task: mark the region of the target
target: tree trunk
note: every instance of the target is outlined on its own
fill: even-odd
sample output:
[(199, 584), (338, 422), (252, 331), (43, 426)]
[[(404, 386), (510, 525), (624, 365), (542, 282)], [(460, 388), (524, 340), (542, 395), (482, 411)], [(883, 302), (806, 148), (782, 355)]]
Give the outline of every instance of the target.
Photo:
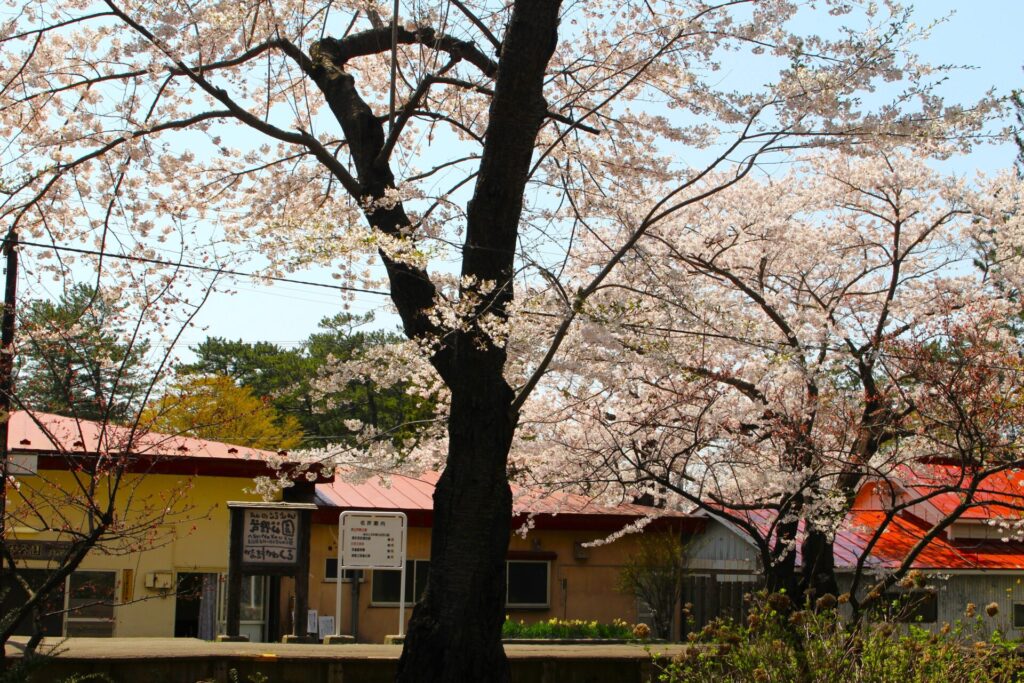
[(838, 596), (839, 590), (835, 574), (834, 559), (834, 543), (821, 530), (809, 529), (802, 546), (802, 557), (803, 561), (801, 583), (803, 593), (800, 597), (802, 603), (805, 596), (813, 600), (827, 594)]
[(449, 431), (450, 444), (447, 465), (434, 493), (434, 522), (431, 546), (431, 565), (426, 596), (415, 608), (399, 667), (398, 681), (509, 681), (509, 671), (501, 641), (505, 596), (505, 562), (511, 523), (511, 494), (506, 475), (507, 457), (515, 425), (509, 410), (513, 393), (499, 376), (501, 390), (494, 391), (494, 378), (476, 376), (452, 397)]
[[(430, 572), (426, 597), (415, 607), (398, 671), (398, 682), (508, 682), (509, 671), (501, 640), (505, 601), (505, 562), (511, 525), (511, 493), (508, 482), (507, 459), (518, 417), (512, 408), (514, 393), (502, 376), (506, 360), (505, 346), (475, 326), (477, 318), (485, 313), (505, 317), (513, 296), (516, 246), (525, 187), (537, 136), (548, 110), (543, 94), (544, 75), (557, 41), (559, 2), (552, 0), (517, 0), (504, 36), (477, 183), (467, 209), (466, 237), (462, 266), (462, 297), (479, 298), (469, 329), (447, 332), (434, 363), (451, 391), (447, 464), (435, 490)], [(401, 311), (402, 296), (395, 289), (396, 279), (392, 273), (392, 294)]]

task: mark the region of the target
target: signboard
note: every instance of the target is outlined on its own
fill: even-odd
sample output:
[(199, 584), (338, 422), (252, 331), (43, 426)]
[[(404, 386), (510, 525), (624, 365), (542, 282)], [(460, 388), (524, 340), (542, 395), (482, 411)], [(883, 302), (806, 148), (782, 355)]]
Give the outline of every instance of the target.
[(297, 510), (270, 509), (246, 509), (244, 515), (244, 523), (242, 539), (242, 562), (248, 564), (295, 564), (298, 554), (299, 514)]
[(317, 508), (315, 504), (284, 501), (280, 502), (228, 501), (227, 505), (230, 513), (230, 528), (225, 633), (222, 637), (231, 640), (240, 638), (241, 611), (243, 578), (249, 576), (266, 576), (277, 582), (277, 577), (290, 577), (294, 579), (294, 604), (291, 621), (292, 635), (299, 639), (306, 639), (310, 634), (308, 627), (311, 622), (307, 619), (310, 542), (312, 515)]
[(339, 566), (343, 569), (400, 569), (404, 566), (405, 544), (405, 518), (377, 513), (352, 513), (346, 512), (341, 515), (340, 526), (340, 552)]
[[(398, 635), (404, 635), (406, 538), (407, 516), (401, 512), (376, 512), (344, 511), (339, 517), (338, 577), (345, 570), (359, 569), (400, 570), (400, 585)], [(340, 629), (342, 604), (342, 580), (336, 583), (336, 628)]]
[(73, 542), (65, 541), (38, 541), (8, 540), (7, 548), (14, 560), (63, 560), (71, 550)]

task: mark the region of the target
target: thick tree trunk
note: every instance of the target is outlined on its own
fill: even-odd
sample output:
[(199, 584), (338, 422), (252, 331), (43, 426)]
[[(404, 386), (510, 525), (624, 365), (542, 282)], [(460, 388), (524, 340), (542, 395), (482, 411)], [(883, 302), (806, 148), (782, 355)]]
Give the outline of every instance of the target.
[(507, 681), (510, 675), (501, 642), (505, 597), (505, 561), (511, 522), (511, 494), (506, 475), (507, 456), (515, 426), (509, 410), (513, 392), (498, 378), (500, 390), (495, 391), (494, 377), (475, 377), (460, 392), (453, 394), (449, 430), (450, 445), (447, 466), (435, 490), (430, 576), (426, 596), (414, 611), (399, 668), (398, 681)]
[[(420, 267), (380, 255), (390, 278), (392, 296), (407, 335), (437, 345), (431, 361), (451, 392), (448, 459), (435, 492), (430, 578), (425, 598), (414, 610), (398, 673), (399, 681), (435, 682), (508, 681), (508, 669), (500, 639), (505, 593), (504, 563), (510, 530), (511, 498), (505, 464), (518, 417), (512, 409), (514, 394), (502, 376), (506, 358), (503, 345), (475, 326), (481, 314), (505, 317), (513, 297), (516, 248), (524, 194), (537, 137), (548, 111), (543, 91), (546, 69), (557, 42), (559, 0), (515, 0), (496, 69), (474, 46), (424, 30), (398, 30), (406, 41), (420, 42), (473, 62), (496, 79), (474, 196), (467, 207), (466, 237), (463, 252), (461, 297), (477, 304), (464, 329), (442, 329), (431, 316), (437, 291), (427, 272)], [(339, 39), (325, 39), (314, 44), (308, 68), (344, 131), (356, 167), (359, 187), (350, 189), (360, 202), (383, 198), (396, 182), (386, 157), (383, 121), (358, 94), (354, 77), (346, 70), (348, 58), (386, 51), (385, 33), (377, 29)], [(411, 224), (401, 203), (368, 208), (368, 223), (385, 234), (402, 234)]]
[[(505, 562), (511, 523), (511, 496), (507, 473), (507, 459), (518, 417), (512, 407), (514, 394), (503, 377), (506, 356), (504, 346), (473, 325), (469, 329), (445, 334), (443, 356), (434, 360), (451, 392), (448, 458), (435, 492), (430, 574), (426, 597), (414, 610), (397, 677), (402, 682), (506, 682), (510, 677), (501, 639), (505, 600)], [(516, 0), (504, 38), (477, 182), (467, 213), (466, 238), (462, 265), (463, 297), (478, 298), (477, 315), (487, 313), (504, 317), (512, 300), (515, 255), (524, 191), (538, 132), (548, 110), (543, 94), (544, 73), (557, 41), (559, 2), (552, 0)]]
[(809, 598), (814, 600), (828, 594), (838, 596), (839, 590), (835, 574), (834, 559), (834, 542), (819, 530), (811, 529), (807, 533), (802, 546), (802, 567), (801, 586), (803, 594), (800, 598)]
[(797, 572), (797, 554), (795, 545), (793, 541), (797, 535), (799, 524), (795, 520), (779, 524), (777, 528), (774, 553), (776, 561), (766, 564), (765, 570), (766, 588), (769, 592), (784, 592), (792, 598), (799, 592), (799, 580)]

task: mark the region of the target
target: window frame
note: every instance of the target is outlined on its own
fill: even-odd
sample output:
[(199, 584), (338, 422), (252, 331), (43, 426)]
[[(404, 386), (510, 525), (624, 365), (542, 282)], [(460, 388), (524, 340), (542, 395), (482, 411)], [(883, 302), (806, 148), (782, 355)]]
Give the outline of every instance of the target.
[(1012, 605), (1012, 623), (1014, 629), (1024, 629), (1024, 602), (1014, 602)]
[[(324, 570), (322, 582), (334, 584), (338, 582), (337, 576), (338, 564), (338, 557), (325, 557)], [(366, 574), (363, 570), (353, 569), (344, 569), (341, 581), (343, 584), (352, 582), (352, 576), (354, 572), (360, 571), (359, 583), (365, 582), (366, 578)], [(333, 576), (329, 568), (329, 564), (333, 561), (334, 563)]]
[[(75, 570), (65, 578), (64, 607), (65, 611), (63, 627), (63, 637), (114, 637), (116, 633), (116, 627), (117, 617), (115, 609), (117, 604), (118, 576), (119, 572), (115, 570), (95, 569)], [(80, 607), (71, 608), (72, 594), (72, 581), (75, 576), (81, 577), (86, 574), (107, 574), (112, 576), (113, 580), (109, 599), (107, 603), (102, 602), (102, 598), (98, 598), (92, 605), (109, 608), (110, 617), (81, 617), (76, 615)], [(71, 634), (71, 628), (79, 624), (87, 625), (100, 624), (109, 625), (110, 631), (109, 635), (101, 635), (89, 634), (80, 636)]]
[[(551, 603), (551, 561), (545, 559), (541, 560), (527, 559), (506, 559), (505, 566), (506, 575), (505, 580), (506, 585), (505, 604), (506, 609), (529, 610), (533, 610), (550, 609)], [(517, 564), (545, 564), (545, 603), (514, 603), (509, 600), (509, 575), (510, 565), (514, 563)]]
[[(418, 601), (416, 594), (416, 588), (418, 583), (417, 576), (418, 569), (420, 565), (426, 565), (426, 572), (429, 572), (430, 559), (407, 559), (406, 562), (412, 564), (412, 572), (407, 568), (406, 572), (412, 585), (412, 591), (406, 591), (405, 604), (407, 607), (415, 605)], [(376, 584), (376, 578), (380, 572), (401, 572), (397, 569), (379, 569), (370, 571), (371, 576), (370, 597), (370, 607), (399, 607), (401, 600), (397, 599), (393, 601), (379, 601), (374, 598), (374, 587)]]

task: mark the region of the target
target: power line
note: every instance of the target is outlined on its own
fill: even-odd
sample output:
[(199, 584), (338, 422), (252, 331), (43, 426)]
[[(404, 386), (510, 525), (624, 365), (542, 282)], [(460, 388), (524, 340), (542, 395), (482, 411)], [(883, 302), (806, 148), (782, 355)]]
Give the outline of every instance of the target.
[[(320, 288), (390, 297), (390, 292), (281, 277), (255, 274), (209, 266), (170, 261), (159, 259), (64, 246), (23, 241), (19, 240), (18, 245), (110, 258), (224, 274)], [(620, 323), (620, 327), (638, 332), (657, 332), (702, 338), (726, 340), (765, 348), (786, 347), (787, 343), (776, 340), (764, 339), (747, 339), (729, 334), (676, 328), (636, 323)], [(533, 310), (522, 310), (523, 315), (547, 318), (563, 318), (563, 314)], [(1015, 371), (1020, 369), (1006, 366), (984, 364), (977, 367)], [(910, 355), (891, 353), (884, 354), (891, 358), (903, 360), (914, 360)], [(848, 350), (841, 346), (825, 345), (825, 350), (843, 353)], [(950, 363), (955, 361), (935, 359), (940, 362)], [(812, 349), (819, 350), (820, 346)]]
[(29, 246), (44, 249), (67, 252), (145, 263), (244, 277), (323, 288), (338, 291), (344, 291), (390, 297), (390, 292), (342, 285), (338, 285), (267, 275), (261, 275), (222, 268), (137, 256), (49, 244), (21, 241), (18, 246)]

